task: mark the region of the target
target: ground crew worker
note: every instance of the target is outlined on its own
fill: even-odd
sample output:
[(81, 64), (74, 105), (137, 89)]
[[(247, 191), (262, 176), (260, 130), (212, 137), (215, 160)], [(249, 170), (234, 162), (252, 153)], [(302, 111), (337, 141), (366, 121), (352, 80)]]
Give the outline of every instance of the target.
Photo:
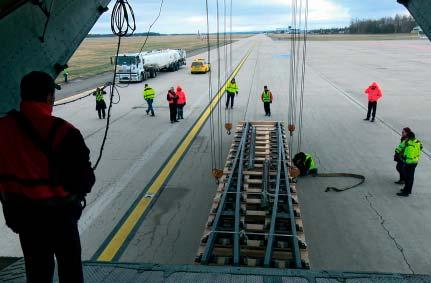
[(24, 257), (27, 282), (52, 282), (55, 264), (54, 255), (57, 259), (59, 282), (83, 282), (81, 258), (81, 248), (77, 223), (83, 208), (83, 200), (94, 184), (95, 178), (89, 159), (89, 151), (79, 130), (64, 120), (52, 116), (52, 109), (55, 98), (54, 94), (56, 86), (52, 77), (44, 72), (31, 72), (21, 80), (21, 100), (20, 111), (13, 110), (5, 117), (0, 119), (0, 132), (5, 133), (0, 140), (0, 197), (7, 226), (18, 233)]
[(97, 88), (93, 94), (96, 98), (96, 110), (98, 113), (99, 120), (100, 119), (105, 119), (106, 115), (106, 111), (105, 113), (106, 108), (106, 104), (103, 96), (106, 95), (106, 91), (100, 88)]
[(302, 152), (300, 152), (294, 156), (293, 162), (296, 167), (300, 170), (301, 174), (301, 176), (307, 176), (311, 175), (315, 177), (318, 173), (318, 170), (315, 164), (315, 162), (311, 154), (309, 154)]
[(371, 116), (371, 111), (372, 113), (372, 117), (371, 122), (375, 121), (377, 106), (377, 101), (382, 98), (383, 94), (379, 86), (376, 82), (373, 82), (365, 91), (365, 93), (368, 97), (368, 108), (367, 117), (363, 120), (369, 120)]
[(399, 174), (399, 180), (394, 183), (399, 184), (405, 184), (405, 179), (403, 174), (404, 172), (404, 163), (402, 157), (405, 147), (405, 142), (408, 138), (408, 134), (411, 132), (410, 128), (405, 128), (402, 130), (402, 134), (400, 144), (395, 148), (394, 161), (397, 163), (396, 168)]
[(68, 70), (66, 67), (63, 71), (64, 82), (67, 83), (68, 83)]
[(145, 84), (144, 91), (144, 99), (146, 100), (148, 107), (146, 111), (146, 112), (148, 116), (151, 111), (151, 116), (153, 117), (155, 116), (153, 107), (153, 103), (155, 96), (156, 93), (154, 89), (152, 88), (147, 84)]
[(236, 83), (235, 78), (233, 78), (228, 84), (226, 88), (227, 95), (226, 104), (226, 109), (228, 109), (229, 103), (230, 101), (231, 108), (232, 110), (234, 103), (235, 94), (238, 95), (238, 91), (239, 89)]
[(178, 95), (175, 93), (174, 88), (175, 87), (171, 87), (167, 94), (167, 100), (169, 104), (170, 114), (170, 119), (171, 123), (179, 122), (179, 120), (177, 120), (177, 107)]
[(403, 196), (407, 197), (411, 194), (414, 181), (415, 170), (420, 159), (421, 153), (423, 146), (421, 142), (416, 138), (414, 132), (407, 133), (407, 138), (405, 141), (405, 146), (402, 154), (403, 166), (404, 171), (403, 174), (405, 181), (405, 185), (403, 189), (396, 195)]
[(177, 103), (178, 105), (177, 112), (177, 120), (181, 119), (185, 119), (183, 117), (183, 109), (186, 104), (186, 100), (187, 100), (186, 94), (179, 85), (178, 87), (177, 85), (176, 92), (176, 93), (178, 97)]
[(267, 86), (264, 86), (264, 90), (261, 96), (261, 99), (264, 104), (265, 116), (271, 116), (271, 112), (270, 105), (271, 104), (273, 100), (273, 96), (271, 91), (269, 90)]

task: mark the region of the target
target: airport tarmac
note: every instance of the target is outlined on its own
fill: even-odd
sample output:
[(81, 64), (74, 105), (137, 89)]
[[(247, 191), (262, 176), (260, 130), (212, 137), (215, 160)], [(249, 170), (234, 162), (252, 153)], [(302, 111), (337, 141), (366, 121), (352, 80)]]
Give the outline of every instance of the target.
[[(321, 172), (351, 172), (365, 175), (368, 181), (362, 186), (344, 193), (324, 193), (326, 185), (343, 185), (351, 180), (323, 180), (319, 178), (300, 179), (298, 187), (312, 269), (327, 270), (431, 273), (431, 194), (427, 191), (431, 160), (424, 154), (417, 171), (413, 195), (408, 198), (399, 198), (394, 194), (401, 188), (393, 183), (397, 177), (393, 160), (393, 151), (400, 138), (396, 132), (405, 126), (411, 127), (423, 142), (427, 152), (431, 147), (430, 110), (431, 44), (424, 40), (411, 41), (309, 42), (304, 110), (304, 121), (302, 150), (313, 153)], [(120, 89), (121, 101), (113, 107), (112, 122), (102, 162), (96, 172), (97, 180), (80, 223), (84, 258), (92, 259), (108, 241), (119, 222), (185, 136), (208, 104), (208, 75), (191, 75), (184, 66), (179, 72), (165, 73), (147, 82), (159, 92), (156, 101), (156, 117), (146, 116), (142, 95), (143, 84), (131, 84)], [(128, 236), (115, 260), (129, 262), (165, 263), (186, 264), (193, 263), (215, 191), (217, 186), (211, 176), (211, 131), (208, 121), (193, 141), (168, 180), (161, 188), (158, 196)], [(232, 63), (235, 67), (252, 50), (236, 77), (240, 89), (232, 114), (233, 125), (242, 120), (287, 120), (289, 80), (289, 41), (272, 41), (263, 34), (234, 42)], [(92, 161), (96, 159), (105, 126), (103, 120), (98, 120), (93, 97), (70, 104), (56, 107), (55, 114), (71, 122), (81, 130), (91, 151)], [(166, 93), (169, 86), (180, 84), (188, 94), (188, 101), (185, 111), (185, 120), (173, 125), (169, 123)], [(362, 91), (373, 81), (379, 82), (385, 94), (378, 107), (378, 121), (374, 123), (364, 121), (366, 98)], [(6, 229), (1, 218), (0, 233), (0, 249), (5, 256), (16, 256), (21, 254), (17, 237)], [(216, 165), (222, 168), (232, 138), (223, 131), (220, 136), (216, 133)], [(271, 118), (265, 117), (259, 97), (264, 85), (268, 85), (274, 95)], [(213, 92), (218, 89), (217, 50), (211, 52)], [(226, 113), (223, 107), (214, 111), (215, 126), (220, 122), (223, 128)], [(221, 85), (226, 78), (225, 64), (229, 65), (221, 48)], [(207, 57), (203, 54), (195, 57)]]

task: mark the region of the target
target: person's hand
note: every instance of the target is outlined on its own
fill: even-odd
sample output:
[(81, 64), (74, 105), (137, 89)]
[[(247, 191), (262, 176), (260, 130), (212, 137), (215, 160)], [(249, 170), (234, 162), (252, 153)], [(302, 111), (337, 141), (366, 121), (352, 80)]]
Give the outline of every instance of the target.
[(186, 101), (184, 104), (185, 107), (186, 103)]
[(238, 92), (236, 92), (236, 96), (238, 96)]

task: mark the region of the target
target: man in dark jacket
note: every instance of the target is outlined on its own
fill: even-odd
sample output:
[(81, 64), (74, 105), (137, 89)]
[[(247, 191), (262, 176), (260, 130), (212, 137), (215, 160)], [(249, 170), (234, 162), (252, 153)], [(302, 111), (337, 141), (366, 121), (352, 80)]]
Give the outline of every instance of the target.
[(177, 120), (177, 115), (178, 99), (178, 95), (175, 93), (174, 88), (175, 87), (171, 87), (167, 94), (167, 100), (169, 105), (170, 115), (170, 119), (171, 123), (179, 122), (179, 120)]
[(77, 223), (85, 203), (85, 197), (95, 183), (95, 176), (89, 160), (89, 151), (79, 130), (64, 120), (52, 116), (52, 108), (55, 98), (54, 94), (56, 86), (52, 77), (44, 72), (31, 72), (21, 80), (21, 100), (20, 111), (13, 110), (5, 117), (0, 119), (0, 131), (2, 135), (0, 142), (0, 196), (6, 223), (14, 232), (18, 233), (24, 255), (27, 278), (27, 282), (52, 282), (55, 264), (54, 255), (57, 259), (60, 282), (83, 282), (81, 259), (81, 247)]

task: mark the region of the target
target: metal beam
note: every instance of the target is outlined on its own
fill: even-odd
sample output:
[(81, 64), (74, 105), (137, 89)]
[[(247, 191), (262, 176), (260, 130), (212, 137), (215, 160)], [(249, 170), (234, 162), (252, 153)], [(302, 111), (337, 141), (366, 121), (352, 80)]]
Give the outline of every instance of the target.
[(256, 133), (256, 127), (252, 127), (251, 140), (249, 148), (249, 155), (248, 168), (249, 170), (254, 168), (255, 151)]
[[(224, 210), (229, 189), (232, 185), (234, 178), (234, 174), (236, 174), (239, 163), (241, 151), (245, 144), (246, 138), (248, 133), (245, 126), (244, 128), (243, 126), (241, 139), (232, 165), (231, 172), (226, 183), (224, 192), (220, 200), (216, 215), (211, 228), (211, 232), (208, 238), (204, 253), (202, 256), (201, 263), (204, 264), (209, 264), (210, 262), (213, 250), (215, 244), (217, 231), (220, 220)], [(246, 125), (248, 129), (248, 122)]]
[[(298, 240), (296, 230), (296, 224), (294, 212), (293, 207), (292, 197), (290, 189), (290, 182), (286, 160), (286, 154), (283, 145), (283, 149), (281, 153), (282, 157), (282, 170), (281, 172), (284, 177), (285, 186), (286, 190), (286, 198), (288, 209), (288, 213), (290, 217), (291, 230), (292, 248), (292, 253), (294, 257), (294, 263), (296, 268), (302, 268), (301, 258)], [(279, 139), (281, 139), (281, 143), (284, 144), (284, 141), (282, 136), (281, 127), (279, 129)]]
[(397, 0), (397, 2), (405, 6), (409, 11), (418, 24), (423, 30), (427, 36), (431, 41), (431, 1), (429, 0)]
[(265, 267), (270, 267), (272, 262), (272, 254), (273, 250), (274, 240), (275, 227), (277, 219), (277, 215), (279, 196), (280, 188), (281, 168), (281, 164), (282, 156), (281, 154), (284, 146), (282, 140), (282, 136), (280, 123), (277, 123), (277, 142), (278, 146), (277, 169), (276, 184), (275, 189), (273, 203), (269, 234), (268, 237), (267, 245), (265, 253), (264, 264)]
[(233, 260), (233, 266), (240, 266), (240, 222), (241, 214), (240, 216), (241, 208), (241, 194), (243, 175), (244, 158), (245, 144), (246, 140), (249, 130), (249, 123), (246, 123), (245, 127), (245, 131), (242, 138), (241, 142), (242, 144), (240, 150), (240, 158), (239, 162), (238, 171), (236, 191), (235, 216), (234, 236), (233, 255), (234, 253)]

